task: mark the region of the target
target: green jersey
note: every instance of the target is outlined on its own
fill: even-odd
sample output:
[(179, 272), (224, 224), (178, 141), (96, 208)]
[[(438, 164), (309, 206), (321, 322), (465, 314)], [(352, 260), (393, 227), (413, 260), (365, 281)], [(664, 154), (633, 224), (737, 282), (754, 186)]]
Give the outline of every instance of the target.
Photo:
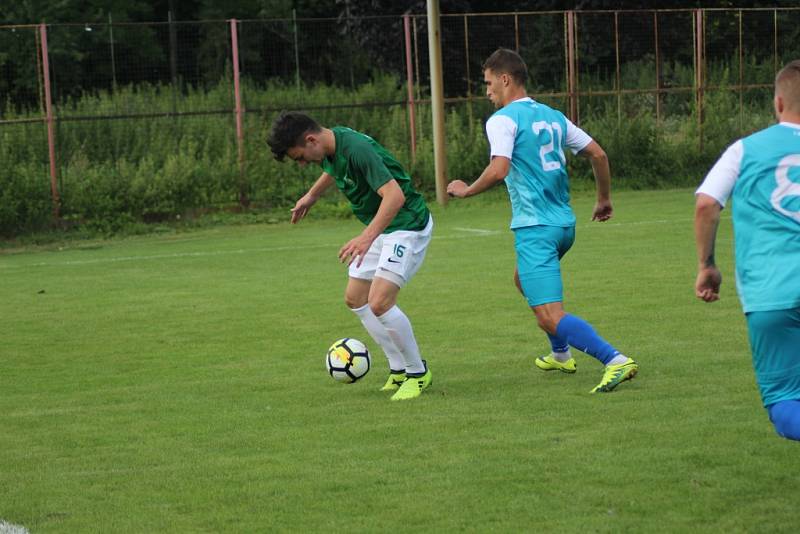
[(337, 187), (347, 198), (356, 217), (366, 225), (370, 223), (378, 211), (382, 198), (376, 191), (392, 179), (396, 180), (405, 196), (404, 204), (384, 232), (387, 233), (399, 230), (419, 231), (423, 229), (428, 222), (430, 213), (422, 196), (414, 188), (410, 177), (396, 159), (383, 147), (369, 136), (345, 127), (338, 126), (331, 128), (335, 137), (335, 153), (323, 159), (321, 165), (323, 170), (334, 178)]

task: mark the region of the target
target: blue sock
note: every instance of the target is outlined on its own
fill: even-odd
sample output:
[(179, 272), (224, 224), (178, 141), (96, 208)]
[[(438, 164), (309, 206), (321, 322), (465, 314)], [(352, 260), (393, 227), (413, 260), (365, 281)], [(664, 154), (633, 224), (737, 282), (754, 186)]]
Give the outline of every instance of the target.
[(778, 402), (769, 406), (768, 411), (770, 419), (773, 423), (776, 430), (779, 435), (788, 439), (800, 441), (800, 400), (789, 400)]
[(565, 352), (568, 350), (569, 346), (566, 340), (557, 336), (546, 333), (550, 341), (552, 352)]
[(599, 336), (590, 324), (577, 316), (566, 314), (560, 321), (557, 326), (556, 331), (558, 337), (568, 342), (568, 344), (596, 358), (605, 365), (620, 353), (605, 340)]

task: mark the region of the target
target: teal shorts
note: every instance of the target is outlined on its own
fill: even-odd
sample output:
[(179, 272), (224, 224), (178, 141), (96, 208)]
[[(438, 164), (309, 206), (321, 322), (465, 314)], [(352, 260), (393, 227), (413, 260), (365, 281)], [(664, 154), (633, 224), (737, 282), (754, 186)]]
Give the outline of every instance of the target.
[(780, 401), (789, 400), (800, 400), (800, 308), (747, 313), (746, 316), (756, 378), (764, 406), (767, 407)]
[(575, 226), (567, 227), (549, 226), (539, 225), (514, 229), (518, 273), (522, 289), (527, 301), (530, 306), (535, 306), (552, 302), (563, 302), (563, 287), (560, 266), (560, 260), (573, 245), (575, 237)]

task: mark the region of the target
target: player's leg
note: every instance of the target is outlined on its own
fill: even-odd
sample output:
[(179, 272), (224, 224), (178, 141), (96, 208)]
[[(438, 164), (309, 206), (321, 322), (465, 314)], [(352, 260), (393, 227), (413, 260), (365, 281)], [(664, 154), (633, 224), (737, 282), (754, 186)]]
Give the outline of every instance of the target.
[(638, 365), (617, 350), (597, 333), (591, 324), (577, 316), (565, 313), (563, 309), (563, 287), (559, 261), (574, 242), (574, 228), (536, 226), (515, 230), (520, 284), (541, 329), (560, 340), (566, 341), (569, 345), (595, 357), (605, 365), (603, 379), (591, 392), (609, 392), (622, 382), (634, 377), (638, 371)]
[[(547, 303), (560, 302), (563, 298), (559, 259), (563, 254), (561, 250), (566, 251), (571, 243), (562, 243), (563, 229), (549, 226), (532, 226), (514, 230), (517, 265), (514, 276), (515, 284), (535, 313), (539, 306)], [(575, 373), (577, 364), (568, 349), (569, 345), (567, 340), (559, 336), (554, 329), (543, 328), (551, 344), (551, 354), (536, 358), (535, 363), (538, 368), (548, 371), (557, 370), (568, 373)]]
[(385, 327), (376, 317), (368, 303), (369, 295), (373, 279), (380, 255), (381, 245), (381, 238), (378, 238), (365, 256), (361, 266), (356, 266), (355, 261), (349, 268), (349, 278), (345, 293), (345, 303), (359, 318), (362, 324), (372, 338), (382, 349), (388, 361), (390, 375), (382, 390), (395, 390), (405, 379), (405, 362), (401, 351), (397, 348)]
[(793, 309), (746, 313), (749, 337), (753, 356), (753, 365), (763, 404), (767, 407), (770, 419), (779, 435), (792, 440), (800, 440), (800, 350), (800, 308)]
[(402, 355), (405, 366), (405, 379), (391, 400), (401, 400), (418, 397), (422, 390), (430, 385), (432, 376), (427, 364), (422, 358), (409, 318), (396, 304), (397, 297), (402, 281), (392, 276), (394, 273), (378, 271), (370, 292), (370, 307)]
[(605, 367), (603, 376), (597, 386), (591, 390), (592, 393), (601, 392), (610, 392), (623, 382), (634, 378), (638, 372), (638, 364), (632, 359), (622, 354), (596, 332), (590, 323), (577, 316), (565, 313), (560, 302), (552, 302), (533, 307), (540, 327), (546, 331), (556, 333), (559, 338), (566, 339), (570, 345), (594, 357), (603, 363)]
[[(549, 340), (551, 348), (551, 354), (539, 357), (535, 360), (535, 364), (541, 369), (546, 370), (559, 370), (568, 373), (574, 373), (576, 370), (576, 364), (570, 352), (568, 343), (564, 340), (555, 335), (545, 332)], [(515, 285), (524, 298), (525, 295), (519, 279), (518, 269), (515, 267), (514, 278)]]
[(800, 400), (787, 400), (775, 403), (768, 408), (769, 417), (773, 424), (777, 433), (781, 436), (788, 439), (800, 441)]
[(384, 327), (387, 333), (401, 353), (404, 360), (404, 367), (407, 374), (424, 373), (425, 369), (410, 321), (406, 315), (396, 303), (400, 288), (396, 283), (383, 277), (390, 273), (380, 273), (373, 281), (369, 297), (369, 306), (371, 310)]
[(401, 288), (405, 286), (419, 269), (424, 259), (431, 236), (433, 223), (431, 219), (427, 227), (421, 231), (397, 231), (385, 236), (381, 256), (368, 299), (372, 310), (402, 354), (405, 362), (406, 380), (392, 397), (392, 400), (403, 400), (418, 397), (423, 389), (427, 388), (431, 383), (432, 375), (421, 355), (410, 320), (397, 305), (397, 297)]

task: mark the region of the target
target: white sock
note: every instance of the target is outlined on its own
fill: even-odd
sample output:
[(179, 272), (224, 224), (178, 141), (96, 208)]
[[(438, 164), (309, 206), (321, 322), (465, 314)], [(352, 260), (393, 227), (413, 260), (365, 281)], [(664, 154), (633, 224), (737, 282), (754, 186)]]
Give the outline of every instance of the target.
[(360, 319), (363, 325), (372, 338), (382, 349), (388, 361), (390, 370), (395, 371), (404, 371), (406, 366), (405, 361), (401, 352), (394, 343), (383, 325), (374, 314), (368, 304), (352, 310)]
[(564, 363), (569, 360), (572, 356), (571, 357), (571, 352), (568, 350), (564, 352), (558, 352), (552, 351), (551, 353), (554, 359), (560, 363)]
[(629, 358), (622, 354), (618, 354), (610, 360), (607, 365), (617, 365), (625, 363), (629, 360)]
[(377, 317), (396, 346), (402, 354), (405, 364), (406, 373), (424, 373), (426, 370), (421, 358), (418, 346), (414, 336), (411, 324), (407, 316), (395, 305), (382, 315)]

